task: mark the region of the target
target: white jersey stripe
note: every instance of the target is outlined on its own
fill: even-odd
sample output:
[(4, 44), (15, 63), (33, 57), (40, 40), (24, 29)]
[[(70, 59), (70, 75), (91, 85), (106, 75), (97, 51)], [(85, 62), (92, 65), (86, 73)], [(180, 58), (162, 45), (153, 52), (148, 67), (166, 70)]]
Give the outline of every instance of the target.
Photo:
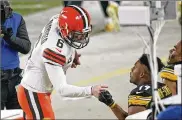
[(30, 91), (28, 91), (32, 105), (35, 112), (36, 118), (36, 119), (40, 119), (40, 116), (39, 111), (35, 102), (35, 100), (32, 92)]
[(87, 16), (83, 10), (77, 6), (73, 5), (69, 5), (73, 7), (74, 7), (81, 12), (84, 17), (86, 25), (86, 28), (90, 27), (88, 25), (88, 20)]

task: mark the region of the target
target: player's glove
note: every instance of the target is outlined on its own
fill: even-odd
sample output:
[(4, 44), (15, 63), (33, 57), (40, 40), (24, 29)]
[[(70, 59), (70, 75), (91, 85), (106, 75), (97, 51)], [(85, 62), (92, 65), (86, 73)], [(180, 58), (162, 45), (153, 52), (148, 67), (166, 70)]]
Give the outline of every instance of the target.
[(112, 98), (112, 95), (108, 92), (110, 91), (104, 90), (106, 91), (102, 91), (100, 94), (98, 100), (99, 98), (99, 101), (104, 103), (108, 106), (112, 108), (115, 104), (115, 102)]
[(7, 28), (7, 29), (3, 26), (1, 26), (1, 31), (2, 29), (1, 34), (5, 34), (3, 35), (3, 39), (8, 40), (10, 40), (13, 35), (13, 29), (11, 28)]

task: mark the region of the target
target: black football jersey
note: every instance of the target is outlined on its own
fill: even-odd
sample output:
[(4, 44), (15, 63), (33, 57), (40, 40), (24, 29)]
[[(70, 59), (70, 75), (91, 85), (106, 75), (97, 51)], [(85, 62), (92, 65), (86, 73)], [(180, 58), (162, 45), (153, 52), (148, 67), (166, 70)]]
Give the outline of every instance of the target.
[[(147, 108), (149, 108), (152, 101), (152, 88), (151, 84), (143, 84), (145, 85), (140, 85), (136, 87), (136, 88), (132, 90), (128, 97), (128, 107), (133, 106), (143, 106)], [(170, 90), (165, 84), (158, 82), (158, 92), (161, 99), (168, 98), (166, 97), (172, 96), (172, 94)]]

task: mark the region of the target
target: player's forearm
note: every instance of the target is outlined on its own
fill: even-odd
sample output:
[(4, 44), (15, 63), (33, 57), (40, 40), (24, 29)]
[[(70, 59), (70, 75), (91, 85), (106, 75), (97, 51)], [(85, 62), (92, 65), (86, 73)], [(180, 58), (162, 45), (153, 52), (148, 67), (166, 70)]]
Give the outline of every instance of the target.
[(111, 109), (115, 115), (119, 120), (124, 120), (128, 115), (128, 113), (123, 110), (118, 104), (114, 104), (116, 105), (111, 106)]
[(85, 87), (80, 87), (72, 85), (67, 84), (66, 77), (66, 75), (65, 75), (63, 70), (62, 67), (54, 65), (48, 64), (46, 61), (45, 66), (48, 73), (49, 79), (51, 80), (51, 84), (52, 83), (54, 88), (61, 96), (66, 97), (86, 97), (91, 96), (91, 86)]
[(66, 85), (60, 86), (59, 91), (60, 95), (64, 97), (86, 97), (91, 96), (91, 86), (85, 87), (80, 87), (67, 84)]

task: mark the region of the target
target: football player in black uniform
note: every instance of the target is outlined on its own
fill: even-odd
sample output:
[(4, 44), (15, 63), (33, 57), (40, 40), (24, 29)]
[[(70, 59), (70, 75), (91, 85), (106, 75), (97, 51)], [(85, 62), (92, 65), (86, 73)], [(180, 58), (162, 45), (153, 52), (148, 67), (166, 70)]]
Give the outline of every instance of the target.
[[(100, 97), (99, 95), (99, 100), (109, 106), (118, 119), (124, 119), (129, 115), (131, 115), (145, 110), (149, 108), (152, 101), (152, 94), (151, 75), (150, 66), (148, 60), (149, 55), (147, 54), (143, 54), (140, 58), (134, 65), (135, 66), (131, 69), (130, 76), (130, 82), (138, 86), (132, 90), (128, 97), (128, 112), (126, 112), (112, 99), (112, 95), (107, 91), (101, 92)], [(172, 95), (171, 91), (169, 89), (165, 84), (161, 83), (158, 82), (158, 92), (161, 98), (161, 99), (166, 98)], [(158, 69), (158, 73), (164, 66), (160, 59), (158, 58), (157, 57)]]
[(161, 78), (163, 79), (165, 84), (169, 87), (173, 95), (176, 95), (177, 91), (177, 77), (174, 73), (174, 66), (177, 64), (182, 64), (182, 40), (178, 42), (169, 52), (168, 65), (163, 68), (160, 74)]

